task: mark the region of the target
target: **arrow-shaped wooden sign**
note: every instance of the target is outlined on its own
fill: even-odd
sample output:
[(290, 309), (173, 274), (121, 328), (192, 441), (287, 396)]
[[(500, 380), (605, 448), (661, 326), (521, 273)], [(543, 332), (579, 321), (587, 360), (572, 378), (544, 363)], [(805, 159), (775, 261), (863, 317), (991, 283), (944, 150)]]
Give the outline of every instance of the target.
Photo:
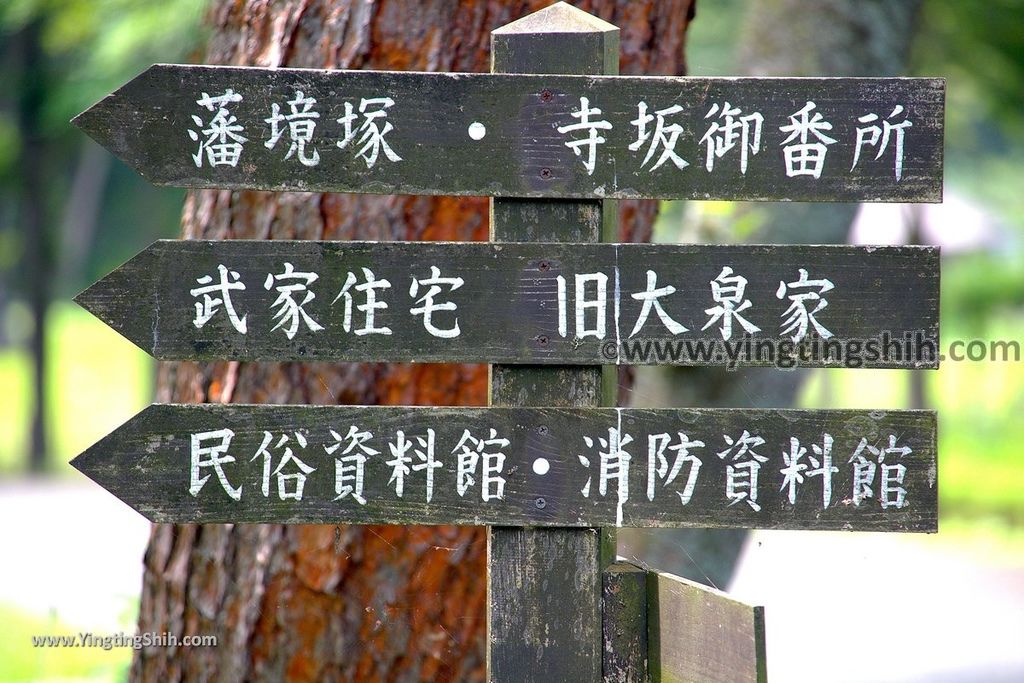
[(941, 201), (944, 92), (943, 79), (869, 78), (694, 78), (344, 71), (173, 65), (155, 65), (74, 119), (76, 124), (152, 182), (185, 187), (416, 194), (570, 197), (873, 201)]
[(606, 681), (620, 681), (625, 683), (695, 681), (727, 681), (731, 683), (766, 683), (767, 675), (764, 608), (744, 603), (721, 591), (681, 577), (632, 564), (621, 558), (602, 572), (603, 665)]
[(391, 361), (592, 364), (629, 364), (916, 367), (938, 366), (939, 250), (929, 247), (779, 246), (718, 246), (617, 244), (285, 242), (273, 241), (159, 241), (79, 295), (75, 300), (143, 349), (160, 359), (198, 359)]
[(150, 519), (159, 522), (219, 522), (508, 525), (582, 527), (609, 526), (672, 526), (933, 531), (937, 530), (935, 414), (923, 411), (824, 411), (693, 409), (649, 410), (616, 409), (340, 407), (224, 405), (153, 405), (76, 458), (71, 464)]
[(654, 683), (671, 683), (679, 681), (728, 681), (732, 683), (767, 683), (767, 672), (764, 607), (746, 604), (722, 592), (665, 572), (649, 571), (647, 575), (647, 604), (650, 680)]

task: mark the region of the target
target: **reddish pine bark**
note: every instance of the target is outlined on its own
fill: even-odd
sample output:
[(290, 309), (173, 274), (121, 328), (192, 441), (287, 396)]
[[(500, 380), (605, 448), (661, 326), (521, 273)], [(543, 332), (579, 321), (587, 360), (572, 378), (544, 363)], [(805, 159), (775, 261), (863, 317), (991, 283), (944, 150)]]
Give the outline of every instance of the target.
[[(137, 652), (130, 675), (133, 681), (259, 680), (456, 681), (484, 679), (485, 539), (483, 529), (466, 527), (379, 527), (248, 525), (154, 525), (147, 553), (138, 630), (219, 637), (218, 648), (155, 648)], [(212, 34), (204, 63), (267, 66), (484, 72), (489, 69), (489, 31), (547, 5), (550, 1), (398, 0), (218, 0), (211, 11)], [(477, 198), (205, 191), (189, 193), (181, 220), (185, 238), (441, 240), (487, 240), (487, 198)], [(485, 405), (488, 391), (485, 365), (266, 364), (234, 363), (166, 363), (159, 368), (159, 401), (339, 404)], [(683, 46), (693, 0), (593, 0), (575, 4), (621, 27), (623, 74), (680, 74), (684, 71)], [(620, 202), (621, 237), (625, 241), (647, 241), (657, 208), (655, 202)]]

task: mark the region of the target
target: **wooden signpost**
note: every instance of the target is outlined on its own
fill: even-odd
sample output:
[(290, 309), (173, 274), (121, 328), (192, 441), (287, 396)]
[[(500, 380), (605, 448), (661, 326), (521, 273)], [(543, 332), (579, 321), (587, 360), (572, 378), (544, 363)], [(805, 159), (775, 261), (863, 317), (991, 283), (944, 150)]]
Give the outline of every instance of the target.
[(211, 522), (515, 525), (573, 527), (650, 527), (675, 526), (934, 531), (936, 527), (935, 415), (924, 411), (891, 412), (703, 409), (639, 410), (616, 408), (408, 408), (339, 406), (153, 405), (74, 460), (72, 464), (154, 522)]
[[(935, 247), (733, 246), (646, 244), (602, 244), (392, 243), (239, 241), (159, 241), (76, 297), (76, 301), (146, 351), (161, 359), (329, 360), (581, 364), (771, 365), (901, 367), (935, 367), (938, 362), (938, 251)], [(739, 297), (721, 294), (728, 285), (736, 286)], [(735, 298), (735, 313), (726, 309)]]
[(492, 196), (492, 243), (158, 242), (78, 296), (77, 301), (158, 359), (490, 362), (491, 407), (469, 409), (314, 406), (152, 406), (72, 461), (74, 465), (154, 522), (488, 524), (488, 674), (490, 681), (765, 681), (764, 612), (677, 577), (614, 562), (614, 529), (623, 525), (935, 531), (937, 527), (936, 415), (926, 411), (644, 410), (608, 408), (605, 376), (614, 364), (937, 367), (939, 252), (930, 247), (608, 245), (617, 198), (939, 201), (941, 197), (944, 81), (932, 79), (720, 79), (618, 77), (618, 29), (561, 2), (493, 32), (493, 74), (455, 74), (156, 65), (75, 119), (76, 123), (153, 182), (188, 187)]

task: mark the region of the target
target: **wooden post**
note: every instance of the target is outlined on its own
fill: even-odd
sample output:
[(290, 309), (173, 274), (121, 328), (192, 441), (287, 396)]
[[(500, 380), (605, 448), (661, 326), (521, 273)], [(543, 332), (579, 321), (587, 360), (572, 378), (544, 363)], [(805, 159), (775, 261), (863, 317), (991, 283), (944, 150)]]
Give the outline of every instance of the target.
[[(488, 627), (487, 664), (489, 681), (496, 683), (573, 680), (581, 683), (602, 681), (602, 571), (615, 557), (614, 535), (596, 528), (582, 529), (491, 527), (488, 534)], [(612, 25), (561, 2), (492, 32), (492, 71), (549, 74), (618, 74), (619, 30)], [(598, 242), (618, 226), (614, 201), (598, 200), (586, 201), (491, 199), (491, 240), (507, 242)], [(605, 392), (601, 366), (491, 366), (490, 404), (594, 407), (602, 404)], [(557, 174), (544, 158), (523, 158), (521, 172), (543, 183)], [(554, 98), (544, 89), (523, 97), (522, 108), (540, 108)], [(545, 477), (545, 485), (565, 487), (564, 475)], [(538, 497), (534, 504), (545, 505), (544, 497)]]

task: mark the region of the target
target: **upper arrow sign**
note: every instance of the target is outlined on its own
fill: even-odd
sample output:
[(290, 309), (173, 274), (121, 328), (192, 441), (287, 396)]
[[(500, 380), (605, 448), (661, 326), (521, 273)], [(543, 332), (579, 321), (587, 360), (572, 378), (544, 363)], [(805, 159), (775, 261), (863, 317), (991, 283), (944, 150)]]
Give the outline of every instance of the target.
[(602, 244), (233, 241), (159, 241), (75, 298), (78, 302), (149, 353), (161, 359), (327, 360), (589, 364), (628, 364), (931, 367), (938, 366), (938, 250), (931, 247), (757, 246)]
[(941, 201), (944, 91), (942, 79), (760, 79), (421, 73), (156, 65), (76, 118), (76, 124), (154, 183), (187, 187), (349, 192), (582, 198), (587, 197), (842, 201)]

